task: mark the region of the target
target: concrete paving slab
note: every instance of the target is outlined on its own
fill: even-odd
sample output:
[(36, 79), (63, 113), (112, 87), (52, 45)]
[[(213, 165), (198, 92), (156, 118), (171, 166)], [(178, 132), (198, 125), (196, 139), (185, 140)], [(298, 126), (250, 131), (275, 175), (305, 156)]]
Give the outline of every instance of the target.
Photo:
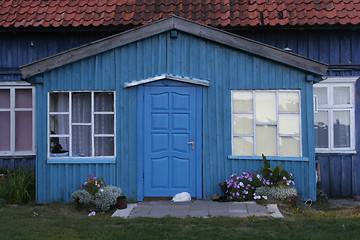
[(129, 215), (130, 218), (141, 217), (159, 218), (168, 216), (181, 218), (190, 217), (200, 217), (204, 218), (224, 216), (239, 217), (258, 216), (262, 217), (266, 216), (279, 218), (283, 217), (278, 209), (276, 204), (270, 204), (266, 207), (261, 205), (256, 204), (256, 202), (217, 202), (206, 200), (195, 200), (195, 201), (184, 203), (175, 203), (167, 201), (139, 202)]
[(130, 214), (134, 208), (137, 204), (127, 204), (127, 208), (125, 209), (117, 209), (112, 216), (113, 217), (115, 217), (128, 218)]
[(360, 201), (355, 201), (352, 199), (329, 199), (328, 202), (329, 200), (330, 209), (343, 208), (351, 208), (355, 207), (360, 206)]
[(151, 210), (149, 214), (149, 217), (155, 218), (159, 218), (167, 216), (170, 214), (170, 206), (168, 205), (153, 205)]
[(279, 210), (276, 204), (268, 204), (267, 206), (268, 212), (271, 217), (278, 218), (284, 218), (284, 217)]

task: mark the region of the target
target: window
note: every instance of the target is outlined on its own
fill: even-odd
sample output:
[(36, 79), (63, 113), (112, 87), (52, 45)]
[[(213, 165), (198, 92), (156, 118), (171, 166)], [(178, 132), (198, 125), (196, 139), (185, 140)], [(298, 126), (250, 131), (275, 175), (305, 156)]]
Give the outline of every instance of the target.
[(35, 153), (34, 134), (34, 91), (33, 87), (19, 86), (9, 87), (0, 87), (0, 155), (31, 155)]
[(267, 156), (284, 156), (299, 157), (302, 155), (301, 148), (301, 137), (300, 90), (281, 90), (276, 91), (268, 90), (232, 90), (232, 151), (234, 156), (240, 155), (245, 156), (260, 156), (263, 154)]
[(48, 116), (49, 136), (48, 141), (49, 153), (49, 157), (110, 157), (115, 155), (115, 97), (114, 92), (101, 92), (94, 91), (90, 92), (49, 92)]
[(355, 150), (355, 129), (354, 125), (355, 120), (354, 111), (354, 82), (339, 81), (335, 78), (329, 78), (328, 80), (314, 85), (314, 95), (316, 108), (314, 116), (315, 140), (316, 151), (321, 152), (347, 151)]

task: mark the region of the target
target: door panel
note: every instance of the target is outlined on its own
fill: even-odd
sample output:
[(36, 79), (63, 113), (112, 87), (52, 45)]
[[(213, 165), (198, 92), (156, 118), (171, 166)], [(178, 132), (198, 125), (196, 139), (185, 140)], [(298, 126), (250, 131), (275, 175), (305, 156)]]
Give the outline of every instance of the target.
[(196, 183), (195, 179), (195, 151), (189, 143), (195, 138), (196, 116), (196, 87), (188, 87), (146, 86), (144, 93), (144, 190), (144, 197), (168, 196), (172, 196), (180, 192), (186, 191), (195, 196)]

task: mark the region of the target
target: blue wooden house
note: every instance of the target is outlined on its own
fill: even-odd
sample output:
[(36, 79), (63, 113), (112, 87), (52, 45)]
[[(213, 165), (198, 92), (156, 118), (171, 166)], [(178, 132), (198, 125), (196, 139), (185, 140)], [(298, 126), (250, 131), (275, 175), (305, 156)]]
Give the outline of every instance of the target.
[[(3, 124), (0, 128), (0, 165), (21, 166), (35, 166), (37, 149), (35, 119), (35, 87), (22, 79), (19, 66), (119, 33), (171, 15), (175, 15), (224, 30), (242, 36), (312, 59), (329, 64), (324, 80), (314, 85), (315, 119), (314, 123), (316, 163), (318, 186), (330, 197), (349, 197), (360, 198), (360, 155), (356, 152), (360, 149), (359, 105), (359, 84), (357, 80), (360, 76), (360, 7), (359, 0), (347, 1), (322, 0), (316, 1), (293, 1), (289, 0), (273, 1), (258, 0), (244, 1), (210, 1), (184, 0), (180, 2), (150, 0), (146, 2), (140, 1), (133, 3), (126, 1), (94, 1), (74, 0), (28, 1), (0, 0), (0, 96), (2, 101), (0, 105), (0, 120)], [(130, 81), (141, 77), (129, 77)], [(210, 178), (218, 178), (214, 176), (203, 176)], [(155, 74), (148, 74), (151, 79)]]
[(297, 179), (296, 186), (302, 199), (316, 199), (314, 135), (313, 120), (313, 83), (319, 81), (328, 68), (325, 64), (235, 35), (177, 17), (170, 17), (22, 66), (21, 73), (36, 88), (36, 142), (37, 202), (68, 201), (71, 193), (76, 190), (85, 178), (92, 173), (98, 176), (103, 176), (107, 183), (121, 187), (128, 197), (141, 200), (145, 197), (172, 196), (177, 193), (186, 191), (196, 198), (209, 198), (220, 190), (219, 184), (231, 174), (243, 170), (260, 170), (262, 163), (261, 154), (268, 155), (273, 164), (283, 164)]

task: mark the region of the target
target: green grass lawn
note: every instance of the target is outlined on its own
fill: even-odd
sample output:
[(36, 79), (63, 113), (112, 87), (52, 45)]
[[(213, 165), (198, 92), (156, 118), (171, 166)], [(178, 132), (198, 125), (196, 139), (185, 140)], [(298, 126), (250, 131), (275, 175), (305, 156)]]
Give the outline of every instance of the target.
[(235, 218), (223, 217), (203, 219), (199, 218), (193, 218), (179, 219), (173, 218), (149, 219), (144, 218), (130, 219), (111, 218), (112, 211), (108, 213), (99, 213), (95, 216), (88, 217), (87, 212), (77, 210), (73, 204), (59, 204), (39, 205), (29, 204), (25, 206), (7, 206), (0, 207), (0, 239), (104, 239), (205, 239), (255, 239), (259, 240), (266, 239), (359, 239), (360, 233), (360, 208), (326, 211), (322, 213), (296, 208), (287, 207), (281, 208), (287, 213), (285, 219), (261, 218)]

